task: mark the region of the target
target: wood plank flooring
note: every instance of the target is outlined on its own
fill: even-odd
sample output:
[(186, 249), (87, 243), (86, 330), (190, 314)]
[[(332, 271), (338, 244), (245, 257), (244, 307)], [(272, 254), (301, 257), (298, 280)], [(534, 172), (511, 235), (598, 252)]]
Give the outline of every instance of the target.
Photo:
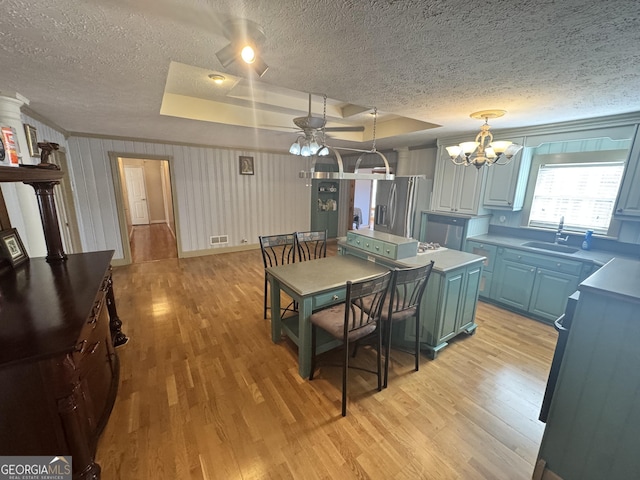
[(134, 226), (130, 240), (132, 263), (139, 263), (164, 259), (177, 258), (177, 249), (176, 240), (166, 223), (160, 224), (140, 225)]
[[(278, 344), (271, 343), (270, 322), (262, 318), (263, 268), (259, 250), (186, 259), (172, 259), (114, 268), (115, 293), (124, 331), (132, 340), (118, 351), (121, 363), (121, 383), (114, 410), (99, 443), (97, 455), (105, 479), (512, 479), (531, 478), (544, 427), (537, 419), (556, 340), (554, 328), (480, 302), (477, 312), (477, 334), (456, 339), (433, 362), (424, 355), (420, 371), (414, 373), (412, 356), (393, 351), (389, 388), (377, 393), (375, 376), (355, 371), (350, 374), (348, 417), (340, 417), (340, 369), (323, 368), (312, 382), (298, 377), (296, 346), (285, 340)], [(357, 361), (373, 362), (374, 352), (365, 347), (358, 354)]]

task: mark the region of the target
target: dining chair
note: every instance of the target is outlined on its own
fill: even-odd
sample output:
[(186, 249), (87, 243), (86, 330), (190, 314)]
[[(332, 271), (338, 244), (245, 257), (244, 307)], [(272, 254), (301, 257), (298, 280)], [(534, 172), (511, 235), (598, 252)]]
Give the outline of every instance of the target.
[(421, 331), (420, 312), (422, 301), (434, 264), (433, 260), (427, 265), (403, 269), (397, 269), (393, 271), (389, 292), (381, 316), (381, 322), (384, 328), (385, 350), (384, 383), (384, 388), (388, 387), (388, 374), (392, 332), (394, 324), (405, 321), (411, 318), (415, 318), (415, 340), (413, 353), (415, 357), (415, 371), (419, 371), (420, 359), (420, 337)]
[[(266, 272), (266, 268), (295, 262), (296, 255), (295, 250), (295, 234), (279, 234), (281, 235), (259, 236), (259, 241), (265, 270), (264, 277), (264, 319), (267, 319), (268, 301), (268, 281)], [(288, 306), (282, 309), (282, 317), (288, 311), (296, 311), (297, 307), (292, 301)]]
[[(342, 417), (346, 416), (347, 406), (347, 392), (348, 368), (354, 368), (371, 373), (376, 373), (378, 381), (378, 391), (382, 390), (382, 366), (381, 362), (382, 340), (382, 331), (380, 324), (380, 317), (391, 279), (391, 271), (385, 273), (364, 281), (346, 283), (346, 295), (345, 302), (312, 314), (310, 319), (312, 327), (312, 347), (311, 370), (309, 380), (313, 380), (316, 366), (316, 344), (318, 328), (321, 328), (336, 339), (341, 340), (344, 351), (342, 365)], [(374, 335), (377, 341), (377, 371), (359, 367), (349, 366), (349, 344)], [(370, 306), (368, 313), (362, 308), (365, 303)]]
[(327, 243), (327, 230), (317, 231), (295, 232), (295, 238), (299, 261), (304, 261), (326, 257)]

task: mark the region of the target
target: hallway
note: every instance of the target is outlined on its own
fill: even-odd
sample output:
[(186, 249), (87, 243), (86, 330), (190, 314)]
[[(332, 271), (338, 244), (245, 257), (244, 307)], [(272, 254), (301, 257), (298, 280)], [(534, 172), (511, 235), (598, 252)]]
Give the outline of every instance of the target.
[(158, 260), (173, 258), (177, 258), (177, 250), (176, 239), (167, 225), (163, 223), (155, 224), (133, 226), (133, 231), (130, 240), (132, 260), (134, 264)]

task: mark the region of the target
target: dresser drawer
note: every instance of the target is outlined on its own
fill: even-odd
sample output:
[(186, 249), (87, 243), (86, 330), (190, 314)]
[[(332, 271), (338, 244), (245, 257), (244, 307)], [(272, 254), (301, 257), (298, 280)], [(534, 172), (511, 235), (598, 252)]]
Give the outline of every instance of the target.
[(313, 310), (327, 306), (345, 301), (346, 295), (346, 288), (345, 287), (320, 294), (313, 296)]

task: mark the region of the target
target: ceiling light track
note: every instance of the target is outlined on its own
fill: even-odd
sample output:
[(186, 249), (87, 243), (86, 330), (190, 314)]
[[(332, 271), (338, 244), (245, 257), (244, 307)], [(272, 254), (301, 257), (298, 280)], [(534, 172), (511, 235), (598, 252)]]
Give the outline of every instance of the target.
[(216, 56), (224, 68), (229, 67), (233, 62), (239, 63), (240, 59), (245, 64), (251, 66), (255, 73), (261, 78), (268, 69), (266, 64), (261, 58), (259, 49), (266, 39), (263, 29), (257, 24), (251, 21), (243, 19), (236, 19), (229, 22), (225, 25), (225, 36), (231, 43), (217, 52)]

